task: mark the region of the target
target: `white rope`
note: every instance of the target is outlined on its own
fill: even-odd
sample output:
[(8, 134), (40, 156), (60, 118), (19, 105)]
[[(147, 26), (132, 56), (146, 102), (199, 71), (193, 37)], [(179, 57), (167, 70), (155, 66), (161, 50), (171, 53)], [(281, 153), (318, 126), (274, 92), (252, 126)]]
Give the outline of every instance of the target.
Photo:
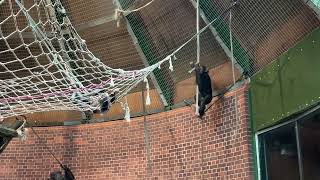
[[(229, 22), (229, 28), (230, 44), (231, 59), (232, 65), (232, 73), (233, 81), (233, 85), (234, 87), (236, 82), (235, 71), (235, 63), (233, 49), (233, 44), (232, 27), (232, 10), (230, 11)], [(237, 97), (236, 92), (235, 90), (235, 106), (236, 116), (236, 120), (238, 120), (237, 102)]]
[[(201, 63), (200, 62), (200, 41), (199, 24), (199, 7), (200, 9), (199, 4), (200, 0), (197, 0), (196, 21), (197, 37), (197, 64)], [(196, 87), (196, 109), (195, 114), (198, 115), (199, 115), (199, 88), (197, 84)]]
[[(235, 62), (233, 48), (233, 44), (232, 27), (232, 10), (230, 11), (229, 22), (229, 27), (230, 45), (231, 58), (232, 64), (232, 70), (233, 82), (233, 86), (234, 88), (236, 83), (235, 70)], [(236, 89), (234, 93), (235, 99), (235, 125), (236, 127), (234, 128), (232, 136), (233, 136), (233, 140), (235, 140), (239, 129), (241, 128), (239, 127), (241, 123), (240, 118), (239, 120), (238, 103), (237, 91)]]
[(146, 105), (151, 105), (150, 93), (150, 89), (148, 79), (146, 78), (145, 77), (144, 81), (146, 84), (146, 88), (147, 92), (146, 103), (145, 101)]
[(139, 11), (145, 8), (154, 2), (154, 0), (151, 1), (143, 6), (136, 9), (130, 10), (123, 10), (118, 7), (119, 8), (115, 9), (115, 17), (114, 17), (117, 22), (116, 25), (117, 23), (117, 27), (120, 27), (120, 19), (121, 15), (126, 16), (127, 14), (131, 14), (130, 13)]
[[(93, 54), (87, 47), (84, 40), (81, 38), (66, 15), (63, 20), (69, 24), (59, 24), (50, 12), (50, 9), (54, 10), (54, 5), (44, 0), (39, 0), (33, 7), (43, 6), (46, 11), (37, 13), (42, 17), (41, 22), (35, 17), (31, 17), (29, 13), (33, 8), (27, 10), (18, 0), (15, 1), (20, 8), (18, 12), (22, 12), (27, 18), (27, 23), (25, 29), (31, 30), (34, 39), (34, 43), (38, 45), (41, 54), (37, 56), (33, 56), (33, 54), (24, 41), (22, 32), (16, 29), (10, 34), (17, 33), (21, 41), (20, 47), (26, 47), (30, 55), (22, 59), (15, 54), (16, 49), (11, 49), (6, 35), (0, 30), (0, 38), (4, 41), (6, 49), (0, 53), (9, 52), (13, 54), (15, 58), (8, 60), (22, 63), (27, 59), (33, 62), (38, 70), (35, 72), (24, 66), (22, 70), (28, 71), (31, 74), (24, 77), (18, 77), (17, 73), (7, 68), (6, 63), (0, 62), (0, 67), (5, 68), (5, 72), (0, 72), (10, 74), (13, 78), (0, 80), (0, 121), (4, 118), (37, 112), (51, 111), (56, 110), (65, 110), (88, 111), (97, 109), (98, 103), (93, 103), (92, 100), (97, 98), (104, 93), (113, 94), (117, 88), (116, 101), (120, 100), (133, 88), (146, 78), (154, 69), (159, 68), (164, 63), (169, 61), (171, 70), (173, 70), (172, 60), (176, 59), (175, 54), (205, 30), (219, 18), (217, 18), (196, 33), (192, 37), (164, 59), (150, 66), (140, 70), (130, 71), (125, 71), (121, 69), (114, 69), (105, 65), (97, 58)], [(10, 19), (14, 20), (17, 27), (17, 15), (14, 10), (9, 0), (11, 15), (0, 22), (0, 27)], [(57, 50), (53, 44), (53, 39), (57, 39), (62, 42), (58, 44), (60, 46)], [(61, 33), (65, 30), (72, 38), (67, 40)], [(71, 49), (67, 41), (72, 41), (76, 49)], [(44, 28), (44, 24), (49, 24), (51, 28)], [(75, 57), (71, 58), (68, 54), (73, 53)], [(68, 46), (68, 51), (62, 46)], [(77, 65), (72, 68), (71, 63)], [(40, 55), (43, 59), (37, 59)], [(92, 81), (95, 79), (98, 83)], [(127, 108), (129, 113), (131, 109)], [(223, 14), (229, 10), (228, 8)]]
[(132, 10), (124, 10), (117, 8), (116, 10), (116, 14), (118, 12), (128, 14), (130, 13), (139, 11), (145, 8), (154, 2), (154, 0), (151, 1), (140, 7)]
[(169, 68), (172, 72), (174, 69), (173, 68), (172, 59), (170, 56), (169, 63)]
[(16, 131), (19, 136), (19, 138), (23, 141), (25, 141), (27, 137), (27, 129), (25, 127), (26, 121), (24, 118), (23, 123)]
[(4, 3), (5, 0), (0, 0), (0, 4), (1, 6), (3, 2)]
[(130, 120), (131, 122), (130, 115), (131, 117), (130, 113), (130, 109), (127, 101), (127, 97), (125, 97), (125, 115), (124, 119), (129, 122)]

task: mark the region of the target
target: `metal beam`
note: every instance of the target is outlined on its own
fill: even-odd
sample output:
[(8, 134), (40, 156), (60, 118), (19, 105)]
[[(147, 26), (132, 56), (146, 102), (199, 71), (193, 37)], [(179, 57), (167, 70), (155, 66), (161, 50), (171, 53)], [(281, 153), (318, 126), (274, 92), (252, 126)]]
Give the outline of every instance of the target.
[[(138, 40), (133, 31), (131, 27), (130, 22), (126, 19), (128, 18), (124, 18), (126, 22), (127, 28), (127, 30), (138, 52), (139, 56), (140, 56), (145, 67), (151, 66), (150, 65), (147, 60), (147, 59), (142, 50), (138, 42)], [(168, 106), (168, 103), (159, 85), (153, 72), (150, 75), (150, 77), (158, 93), (158, 94), (164, 105), (164, 106)], [(118, 0), (116, 0), (118, 7), (121, 7), (121, 5)]]
[[(211, 25), (209, 28), (212, 33), (214, 36), (216, 40), (222, 48), (227, 56), (228, 56), (231, 61), (232, 57), (232, 54), (230, 50), (226, 45), (219, 35), (216, 29)], [(207, 18), (204, 13), (200, 7), (199, 12), (201, 17), (204, 22), (208, 25), (210, 22)], [(236, 62), (234, 64), (240, 72), (242, 75), (243, 71), (243, 70), (241, 66)], [(192, 4), (194, 8), (197, 8), (197, 3), (193, 0), (189, 0)]]

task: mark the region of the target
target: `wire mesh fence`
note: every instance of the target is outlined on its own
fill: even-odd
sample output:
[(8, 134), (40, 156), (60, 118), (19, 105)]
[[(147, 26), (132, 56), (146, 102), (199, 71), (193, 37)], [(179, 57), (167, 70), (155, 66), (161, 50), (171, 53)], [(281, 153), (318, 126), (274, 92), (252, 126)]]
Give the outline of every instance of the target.
[[(103, 63), (113, 68), (119, 68), (127, 70), (136, 70), (156, 63), (165, 58), (196, 34), (196, 2), (192, 0), (114, 0), (102, 1), (98, 0), (84, 1), (61, 0), (61, 4), (65, 7), (67, 14), (79, 35), (85, 40), (88, 47)], [(320, 25), (319, 18), (315, 12), (302, 0), (284, 0), (280, 1), (274, 0), (267, 1), (259, 0), (239, 0), (239, 4), (232, 9), (232, 19), (231, 27), (233, 38), (233, 44), (237, 79), (243, 73), (252, 76), (299, 41), (305, 36)], [(211, 0), (200, 0), (200, 29), (215, 20), (215, 22), (200, 35), (200, 63), (209, 67), (215, 89), (216, 91), (232, 84), (231, 68), (230, 35), (229, 13), (224, 13), (231, 5), (231, 1)], [(164, 110), (164, 106), (173, 107), (182, 103), (184, 99), (193, 99), (195, 92), (195, 84), (192, 73), (187, 72), (191, 69), (189, 63), (196, 61), (197, 53), (196, 39), (194, 39), (174, 54), (173, 71), (169, 71), (169, 63), (156, 70), (150, 80), (153, 96), (152, 104), (147, 108), (150, 113)], [(141, 115), (142, 108), (141, 95), (141, 85), (131, 91), (129, 102), (134, 109), (132, 114)], [(110, 113), (102, 117), (106, 119), (121, 118), (121, 106), (117, 105), (111, 109)], [(117, 8), (124, 10), (132, 10), (143, 6), (151, 3), (138, 11), (120, 14), (120, 25), (114, 15)], [(4, 21), (6, 17), (11, 16), (10, 12), (4, 6), (0, 6), (0, 22)], [(14, 31), (14, 21), (1, 26), (2, 31)], [(16, 54), (22, 57), (28, 53), (17, 50)], [(27, 23), (26, 19), (21, 16), (19, 23)], [(31, 15), (36, 16), (41, 9), (36, 9)], [(0, 49), (4, 50), (7, 46), (0, 43)], [(315, 5), (319, 6), (319, 1), (311, 0)], [(5, 62), (6, 58), (2, 55), (0, 62)], [(31, 31), (27, 33), (23, 33), (24, 37), (30, 35)], [(21, 42), (11, 41), (18, 46)], [(52, 0), (51, 4), (57, 2)], [(37, 48), (32, 51), (36, 52)]]

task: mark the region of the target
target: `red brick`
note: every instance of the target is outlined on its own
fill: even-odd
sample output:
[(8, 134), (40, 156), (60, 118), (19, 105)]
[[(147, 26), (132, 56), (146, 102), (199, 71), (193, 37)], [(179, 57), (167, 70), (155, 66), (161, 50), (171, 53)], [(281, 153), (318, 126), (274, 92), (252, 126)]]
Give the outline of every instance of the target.
[[(147, 123), (149, 133), (150, 151), (150, 160), (148, 164), (148, 155), (146, 151), (143, 118), (133, 118), (131, 122), (118, 121), (77, 126), (71, 127), (55, 127), (35, 128), (50, 148), (63, 163), (69, 165), (75, 174), (76, 178), (88, 180), (95, 179), (199, 179), (238, 179), (249, 180), (253, 179), (250, 129), (247, 87), (244, 86), (226, 95), (224, 99), (215, 100), (214, 104), (208, 112), (202, 121), (194, 117), (194, 113), (187, 107), (148, 116)], [(60, 168), (30, 130), (27, 142), (21, 142), (16, 138), (0, 156), (0, 179), (46, 179), (52, 171), (58, 170)], [(238, 115), (239, 119), (235, 120), (235, 99), (233, 95), (237, 95)]]

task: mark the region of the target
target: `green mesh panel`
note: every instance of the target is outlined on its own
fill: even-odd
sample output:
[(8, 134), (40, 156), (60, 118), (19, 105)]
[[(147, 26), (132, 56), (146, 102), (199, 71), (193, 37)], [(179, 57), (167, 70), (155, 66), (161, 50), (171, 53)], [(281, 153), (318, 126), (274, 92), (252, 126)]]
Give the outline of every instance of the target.
[[(154, 64), (157, 62), (157, 58), (156, 54), (158, 54), (152, 40), (147, 37), (151, 37), (152, 36), (148, 35), (147, 29), (143, 26), (141, 26), (143, 20), (139, 14), (140, 13), (132, 13), (127, 16), (126, 17), (129, 22), (141, 48), (147, 60), (150, 65)], [(154, 72), (157, 81), (167, 102), (169, 106), (173, 105), (174, 93), (174, 84), (172, 84), (168, 86), (168, 78), (166, 74), (158, 69), (157, 68)]]
[[(249, 72), (247, 73), (252, 72), (253, 65), (251, 59), (236, 38), (237, 37), (233, 37), (233, 45), (234, 55), (235, 59), (240, 66), (241, 66), (244, 71)], [(221, 18), (214, 22), (213, 26), (217, 31), (220, 37), (228, 48), (230, 49), (229, 25)], [(204, 0), (200, 1), (200, 7), (209, 21), (211, 22), (212, 21), (220, 15), (220, 14), (216, 9), (213, 4), (212, 1), (208, 0)]]

